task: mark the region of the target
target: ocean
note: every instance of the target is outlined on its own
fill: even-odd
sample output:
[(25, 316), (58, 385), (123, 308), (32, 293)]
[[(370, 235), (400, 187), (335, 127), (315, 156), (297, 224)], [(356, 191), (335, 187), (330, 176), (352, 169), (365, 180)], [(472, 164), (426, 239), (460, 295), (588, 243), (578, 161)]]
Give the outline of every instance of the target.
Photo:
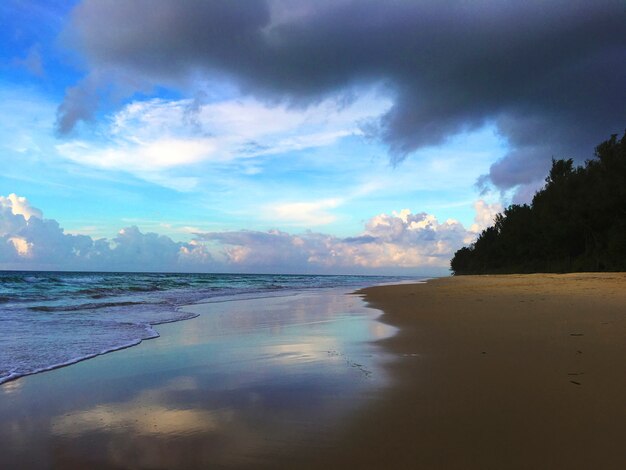
[(416, 278), (378, 276), (288, 275), (220, 274), (128, 273), (40, 272), (8, 272), (0, 272), (0, 384), (19, 377), (64, 366), (102, 354), (139, 344), (142, 340), (159, 337), (154, 325), (194, 318), (194, 314), (181, 310), (182, 306), (203, 302), (222, 302), (248, 298), (294, 295), (301, 292), (337, 288), (360, 288), (378, 284), (408, 281)]

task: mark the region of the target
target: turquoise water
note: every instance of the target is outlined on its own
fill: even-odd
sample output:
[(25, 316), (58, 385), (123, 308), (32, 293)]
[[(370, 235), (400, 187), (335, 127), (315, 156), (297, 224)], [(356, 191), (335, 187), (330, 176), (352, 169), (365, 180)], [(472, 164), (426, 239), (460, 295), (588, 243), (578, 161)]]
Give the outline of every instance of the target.
[(195, 314), (180, 307), (203, 301), (227, 301), (247, 298), (294, 295), (300, 292), (340, 287), (354, 289), (377, 284), (409, 280), (403, 277), (364, 276), (268, 275), (136, 273), (10, 272), (0, 272), (0, 383), (20, 377), (70, 364), (108, 352), (139, 344), (142, 340), (158, 337), (154, 325), (194, 318)]

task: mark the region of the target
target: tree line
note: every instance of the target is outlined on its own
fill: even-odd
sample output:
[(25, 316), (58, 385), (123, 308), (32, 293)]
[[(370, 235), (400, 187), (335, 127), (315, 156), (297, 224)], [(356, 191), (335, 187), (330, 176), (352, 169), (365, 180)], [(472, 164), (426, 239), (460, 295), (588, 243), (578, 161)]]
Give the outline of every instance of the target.
[(535, 194), (531, 204), (512, 205), (496, 216), (494, 225), (482, 231), (474, 243), (457, 251), (451, 261), (451, 270), (456, 275), (467, 274), (602, 271), (626, 271), (626, 131), (620, 140), (616, 134), (596, 147), (594, 157), (581, 166), (574, 166), (572, 159), (552, 160), (552, 165), (544, 187)]

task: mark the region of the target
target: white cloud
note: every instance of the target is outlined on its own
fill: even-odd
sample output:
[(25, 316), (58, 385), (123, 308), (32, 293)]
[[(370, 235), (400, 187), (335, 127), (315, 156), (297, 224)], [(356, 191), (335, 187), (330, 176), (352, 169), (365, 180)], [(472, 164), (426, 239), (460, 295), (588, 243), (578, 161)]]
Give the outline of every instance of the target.
[[(487, 171), (495, 156), (493, 130), (489, 128), (452, 140), (440, 148), (425, 149), (395, 169), (390, 167), (382, 149), (369, 142), (356, 143), (358, 139), (334, 140), (334, 145), (283, 155), (268, 154), (281, 149), (324, 144), (356, 130), (356, 122), (385, 105), (385, 101), (372, 95), (342, 108), (332, 101), (325, 101), (304, 111), (283, 106), (270, 107), (248, 99), (209, 102), (150, 100), (131, 104), (97, 124), (80, 126), (75, 133), (60, 140), (54, 138), (52, 127), (56, 105), (30, 89), (17, 89), (0, 86), (2, 117), (0, 146), (11, 164), (5, 165), (3, 176), (22, 192), (35, 185), (51, 194), (84, 198), (83, 205), (106, 194), (120, 201), (134, 193), (135, 204), (142, 204), (146, 211), (176, 199), (185, 201), (178, 214), (193, 226), (200, 210), (223, 228), (237, 229), (237, 219), (244, 227), (260, 229), (278, 227), (292, 231), (306, 227), (318, 230), (326, 223), (332, 233), (351, 234), (361, 230), (360, 222), (375, 213), (406, 205), (406, 201), (419, 201), (419, 208), (430, 213), (461, 220), (469, 228), (473, 216), (467, 203), (475, 195), (471, 188), (476, 176)], [(274, 207), (342, 197), (341, 207), (323, 208), (309, 217), (302, 216), (289, 220), (288, 213), (278, 219)], [(136, 178), (183, 193), (179, 195), (149, 187)], [(463, 202), (467, 207), (451, 209), (446, 205), (451, 199)], [(430, 162), (451, 160), (452, 172)], [(98, 233), (86, 232), (93, 236), (113, 233), (110, 226)], [(231, 131), (216, 139), (221, 131), (218, 124)], [(68, 221), (73, 230), (82, 223), (78, 220)], [(159, 154), (160, 145), (165, 143), (168, 151)], [(160, 232), (159, 227), (140, 227)]]
[(19, 237), (15, 236), (17, 237), (12, 237), (8, 238), (8, 242), (12, 243), (18, 255), (25, 258), (29, 258), (31, 256), (32, 252), (33, 245), (24, 238)]
[(355, 237), (341, 238), (325, 234), (309, 232), (297, 235), (275, 230), (266, 232), (250, 231), (220, 232), (207, 232), (198, 237), (203, 240), (216, 242), (224, 246), (225, 264), (242, 268), (276, 266), (292, 268), (314, 267), (325, 272), (357, 270), (361, 271), (398, 268), (431, 269), (444, 273), (454, 252), (463, 245), (468, 232), (458, 221), (449, 220), (440, 224), (434, 216), (423, 213), (413, 214), (406, 209), (398, 213), (377, 215), (368, 221), (363, 232)]
[(207, 158), (213, 153), (215, 146), (210, 139), (190, 139), (160, 138), (148, 142), (120, 143), (118, 147), (106, 148), (101, 149), (92, 144), (81, 141), (75, 141), (57, 145), (57, 150), (67, 158), (75, 162), (103, 169), (123, 170), (138, 173), (143, 173), (161, 170), (177, 166), (192, 164)]
[[(327, 100), (306, 109), (293, 109), (283, 105), (272, 106), (253, 99), (241, 99), (208, 103), (187, 99), (172, 101), (157, 99), (130, 103), (111, 117), (107, 128), (100, 130), (100, 137), (92, 141), (76, 140), (56, 145), (57, 152), (63, 157), (76, 163), (101, 169), (129, 172), (146, 180), (177, 189), (182, 185), (171, 178), (180, 178), (182, 174), (172, 174), (171, 170), (188, 171), (195, 164), (202, 162), (224, 165), (236, 161), (330, 145), (347, 136), (361, 134), (358, 123), (387, 109), (391, 103), (372, 94), (367, 94), (348, 106), (341, 106), (333, 100)], [(182, 184), (184, 190), (189, 184)], [(255, 167), (253, 171), (261, 171)]]
[(470, 227), (470, 231), (477, 234), (486, 228), (494, 224), (495, 217), (504, 210), (503, 205), (497, 202), (490, 204), (483, 200), (477, 200), (474, 204), (475, 214), (474, 222)]
[(32, 217), (42, 218), (42, 213), (39, 209), (32, 207), (25, 197), (20, 197), (13, 193), (12, 193), (5, 197), (0, 195), (0, 207), (9, 209), (13, 215), (22, 215), (27, 222)]
[[(55, 220), (45, 219), (40, 211), (30, 205), (27, 199), (12, 194), (7, 197), (0, 197), (0, 269), (82, 269), (105, 270), (188, 271), (238, 271), (347, 273), (352, 272), (391, 272), (399, 270), (412, 270), (423, 273), (445, 273), (455, 251), (476, 236), (476, 231), (465, 229), (461, 223), (452, 219), (440, 223), (432, 214), (413, 213), (406, 208), (398, 212), (378, 214), (367, 221), (362, 232), (356, 236), (343, 238), (309, 231), (299, 234), (292, 234), (278, 230), (267, 231), (195, 232), (193, 241), (184, 243), (156, 233), (143, 233), (135, 226), (124, 228), (112, 239), (94, 239), (86, 235), (67, 234)], [(320, 217), (320, 211), (337, 206), (340, 201), (327, 200), (319, 202), (287, 205), (284, 211), (288, 217)], [(476, 201), (476, 225), (487, 221), (498, 205)]]
[(43, 218), (42, 212), (31, 206), (25, 198), (12, 194), (7, 197), (0, 197), (0, 269), (81, 269), (104, 270), (135, 270), (139, 268), (146, 271), (192, 269), (199, 263), (208, 264), (212, 259), (203, 246), (196, 243), (183, 243), (174, 241), (168, 237), (152, 233), (143, 233), (136, 227), (123, 228), (113, 240), (94, 239), (86, 235), (77, 235), (66, 233), (55, 220)]
[(336, 198), (331, 198), (310, 202), (294, 202), (273, 204), (265, 208), (266, 215), (269, 219), (287, 223), (291, 225), (300, 225), (308, 227), (323, 225), (331, 223), (336, 220), (336, 216), (327, 211), (333, 209), (339, 206), (343, 200)]

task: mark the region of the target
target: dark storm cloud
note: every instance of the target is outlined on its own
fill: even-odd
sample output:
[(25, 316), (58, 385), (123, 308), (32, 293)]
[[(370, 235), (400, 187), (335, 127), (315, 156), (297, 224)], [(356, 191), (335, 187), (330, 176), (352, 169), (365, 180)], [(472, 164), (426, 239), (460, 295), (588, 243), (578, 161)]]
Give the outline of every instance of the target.
[[(594, 144), (626, 126), (626, 6), (622, 0), (446, 1), (263, 1), (137, 0), (130, 2), (85, 0), (75, 10), (65, 38), (85, 55), (91, 73), (105, 78), (110, 73), (156, 84), (182, 85), (186, 77), (196, 73), (207, 77), (226, 76), (235, 80), (243, 91), (269, 100), (284, 100), (300, 106), (332, 94), (349, 93), (353, 86), (384, 82), (394, 96), (394, 107), (367, 128), (388, 145), (394, 162), (423, 146), (437, 144), (456, 133), (494, 123), (511, 144), (511, 152), (493, 166), (486, 179), (502, 189), (532, 183), (545, 174), (551, 157), (589, 158)], [(60, 131), (66, 132), (87, 115), (88, 107), (76, 101), (83, 95), (72, 89), (59, 112)]]

